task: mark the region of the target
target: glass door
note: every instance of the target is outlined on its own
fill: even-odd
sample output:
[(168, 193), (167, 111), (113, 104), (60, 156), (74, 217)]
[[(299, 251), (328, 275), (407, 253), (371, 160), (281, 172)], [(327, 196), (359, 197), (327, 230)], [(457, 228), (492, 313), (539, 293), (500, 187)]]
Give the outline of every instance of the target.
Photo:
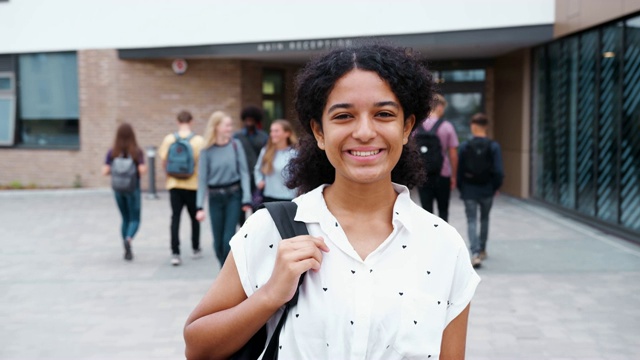
[(460, 142), (469, 139), (471, 135), (469, 126), (471, 117), (476, 113), (485, 111), (484, 99), (485, 77), (485, 69), (473, 69), (471, 70), (455, 70), (437, 71), (434, 73), (435, 79), (438, 84), (437, 89), (445, 98), (448, 104), (444, 116), (447, 120), (451, 122), (455, 128)]

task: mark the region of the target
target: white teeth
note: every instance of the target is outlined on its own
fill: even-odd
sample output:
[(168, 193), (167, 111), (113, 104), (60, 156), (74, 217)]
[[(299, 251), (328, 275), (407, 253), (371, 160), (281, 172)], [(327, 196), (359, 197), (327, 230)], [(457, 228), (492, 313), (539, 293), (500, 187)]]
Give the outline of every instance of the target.
[(381, 151), (379, 150), (375, 150), (373, 151), (351, 151), (351, 154), (355, 156), (362, 157), (370, 156), (378, 154)]

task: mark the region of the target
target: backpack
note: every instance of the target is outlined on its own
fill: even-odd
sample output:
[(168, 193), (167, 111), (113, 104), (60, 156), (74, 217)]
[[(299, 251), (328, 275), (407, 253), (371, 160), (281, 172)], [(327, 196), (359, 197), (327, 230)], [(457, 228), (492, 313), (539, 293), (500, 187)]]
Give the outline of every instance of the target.
[[(304, 280), (305, 272), (300, 277), (296, 291), (292, 299), (285, 304), (283, 313), (279, 321), (269, 342), (267, 344), (267, 327), (265, 323), (258, 331), (243, 347), (230, 357), (230, 360), (251, 360), (258, 359), (264, 350), (263, 360), (273, 360), (278, 358), (279, 342), (279, 337), (281, 330), (285, 323), (289, 310), (297, 304), (301, 284)], [(293, 220), (296, 214), (297, 204), (290, 201), (282, 201), (263, 204), (270, 214), (279, 232), (281, 239), (287, 239), (301, 235), (309, 235), (305, 223)]]
[(440, 125), (444, 122), (444, 118), (440, 118), (429, 131), (425, 130), (423, 126), (418, 127), (415, 134), (415, 140), (426, 170), (428, 175), (439, 175), (444, 163), (444, 157), (442, 153), (442, 146), (439, 138), (436, 133)]
[(466, 182), (476, 184), (486, 184), (491, 181), (493, 172), (493, 156), (491, 148), (492, 141), (486, 138), (481, 138), (477, 137), (470, 140), (469, 141), (461, 154), (460, 159), (463, 164), (463, 180)]
[(112, 160), (111, 167), (111, 185), (113, 190), (119, 192), (133, 192), (137, 187), (137, 166), (132, 157), (117, 157)]
[(195, 161), (193, 153), (193, 149), (190, 143), (191, 138), (195, 135), (192, 133), (184, 139), (180, 137), (177, 132), (174, 134), (175, 138), (175, 142), (170, 145), (167, 156), (166, 165), (166, 171), (169, 176), (180, 179), (186, 179), (190, 177), (194, 174), (195, 166)]

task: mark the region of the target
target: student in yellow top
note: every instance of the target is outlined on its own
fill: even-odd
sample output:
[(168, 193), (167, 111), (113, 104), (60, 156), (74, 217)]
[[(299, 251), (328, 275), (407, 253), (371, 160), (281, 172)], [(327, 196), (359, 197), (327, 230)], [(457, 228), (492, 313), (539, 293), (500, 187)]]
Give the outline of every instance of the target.
[(182, 111), (177, 115), (178, 131), (165, 137), (158, 151), (159, 156), (167, 173), (166, 187), (169, 191), (172, 211), (171, 224), (171, 246), (172, 252), (171, 265), (176, 266), (181, 265), (180, 251), (179, 228), (182, 208), (186, 206), (192, 225), (192, 235), (191, 239), (194, 259), (202, 258), (200, 243), (200, 225), (196, 217), (197, 170), (198, 158), (204, 143), (203, 137), (194, 134), (191, 128), (192, 122), (192, 115), (186, 111)]

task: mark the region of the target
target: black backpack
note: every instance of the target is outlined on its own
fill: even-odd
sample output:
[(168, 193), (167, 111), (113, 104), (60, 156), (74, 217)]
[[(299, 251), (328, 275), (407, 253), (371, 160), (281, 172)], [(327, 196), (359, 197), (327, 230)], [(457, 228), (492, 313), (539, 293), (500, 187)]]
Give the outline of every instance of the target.
[(462, 165), (463, 171), (462, 175), (465, 182), (476, 184), (486, 184), (491, 181), (493, 172), (493, 156), (491, 148), (492, 144), (492, 140), (485, 138), (475, 137), (469, 141), (461, 154), (460, 159)]
[[(264, 350), (263, 360), (274, 360), (278, 358), (279, 342), (279, 336), (282, 328), (285, 323), (289, 310), (297, 304), (300, 286), (303, 282), (305, 273), (303, 273), (300, 278), (298, 284), (298, 288), (291, 300), (285, 304), (283, 313), (269, 342), (267, 344), (267, 331), (266, 324), (260, 328), (258, 332), (239, 350), (228, 359), (232, 360), (251, 360), (258, 359)], [(265, 203), (264, 206), (269, 212), (279, 232), (282, 239), (286, 239), (301, 235), (308, 235), (306, 224), (294, 220), (297, 208), (297, 204), (290, 201)]]
[(415, 140), (423, 161), (427, 175), (439, 175), (444, 162), (444, 157), (442, 153), (442, 146), (439, 138), (436, 133), (440, 125), (444, 122), (444, 118), (440, 118), (429, 131), (425, 130), (423, 126), (418, 127), (415, 134)]

